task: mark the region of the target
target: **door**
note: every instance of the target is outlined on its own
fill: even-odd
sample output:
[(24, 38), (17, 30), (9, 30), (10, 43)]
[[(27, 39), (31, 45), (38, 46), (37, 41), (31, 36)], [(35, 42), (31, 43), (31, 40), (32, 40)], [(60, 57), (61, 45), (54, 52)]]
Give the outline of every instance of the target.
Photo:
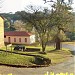
[(12, 42), (10, 41), (10, 37), (8, 37), (8, 43)]

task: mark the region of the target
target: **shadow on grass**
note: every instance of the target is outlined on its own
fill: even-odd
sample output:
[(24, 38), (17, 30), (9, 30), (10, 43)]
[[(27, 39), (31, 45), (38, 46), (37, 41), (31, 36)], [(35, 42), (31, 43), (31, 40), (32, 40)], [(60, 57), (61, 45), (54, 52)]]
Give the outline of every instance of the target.
[(49, 53), (54, 52), (59, 50), (54, 49), (46, 52)]
[(41, 50), (38, 48), (26, 48), (25, 52), (37, 52)]

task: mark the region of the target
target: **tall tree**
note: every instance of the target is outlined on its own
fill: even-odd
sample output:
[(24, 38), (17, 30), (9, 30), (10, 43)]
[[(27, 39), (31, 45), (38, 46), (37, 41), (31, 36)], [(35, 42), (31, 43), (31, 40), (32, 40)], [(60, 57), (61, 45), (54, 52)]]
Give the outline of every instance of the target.
[(49, 33), (53, 25), (50, 24), (50, 18), (51, 18), (49, 13), (48, 13), (46, 9), (42, 11), (37, 10), (39, 9), (34, 9), (33, 5), (32, 7), (31, 5), (31, 10), (33, 10), (33, 12), (27, 12), (23, 11), (20, 13), (19, 13), (22, 19), (22, 21), (26, 23), (26, 22), (31, 24), (31, 26), (33, 26), (39, 35), (39, 40), (42, 46), (42, 52), (45, 52), (45, 50), (47, 43), (49, 39)]
[[(55, 35), (56, 49), (57, 50), (61, 49), (60, 48), (60, 43), (61, 39), (60, 38), (60, 33), (62, 31), (60, 30), (65, 31), (69, 29), (69, 24), (70, 26), (73, 21), (73, 18), (71, 14), (71, 12), (67, 11), (71, 9), (70, 5), (67, 5), (64, 1), (66, 0), (57, 0), (57, 2), (52, 1), (54, 0), (47, 1), (45, 0), (45, 4), (47, 2), (54, 2), (53, 6), (52, 6), (54, 10), (52, 14), (53, 21), (52, 19), (53, 23), (53, 25), (55, 25), (57, 32), (57, 34)], [(69, 4), (70, 2), (70, 0), (69, 0)]]

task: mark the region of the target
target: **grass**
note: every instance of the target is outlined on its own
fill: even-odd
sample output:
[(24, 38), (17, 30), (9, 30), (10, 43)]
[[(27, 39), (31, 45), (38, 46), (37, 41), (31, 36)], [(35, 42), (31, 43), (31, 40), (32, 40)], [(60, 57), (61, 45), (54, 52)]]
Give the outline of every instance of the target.
[(12, 54), (8, 53), (7, 56), (5, 52), (4, 52), (0, 54), (0, 63), (6, 64), (19, 65), (31, 65), (33, 64), (29, 61), (33, 61), (34, 59), (34, 57), (29, 56), (25, 56), (17, 54)]
[(63, 62), (67, 60), (71, 55), (71, 53), (65, 49), (66, 50), (62, 50), (54, 51), (49, 53), (48, 52), (46, 56), (48, 57), (52, 60), (52, 64), (55, 64)]
[[(36, 51), (34, 52), (28, 52), (16, 51), (19, 53), (28, 54), (41, 56), (47, 58), (51, 59), (51, 63), (53, 64), (57, 64), (65, 61), (69, 59), (72, 55), (70, 51), (69, 50), (69, 49), (62, 48), (64, 49), (60, 50), (54, 50), (54, 47), (50, 46), (52, 47), (48, 46), (46, 48), (46, 54), (41, 54), (41, 53)], [(35, 57), (31, 56), (27, 56), (16, 54), (11, 53), (13, 54), (9, 53), (7, 53), (7, 56), (5, 52), (1, 52), (3, 53), (0, 53), (0, 63), (8, 64), (19, 65), (34, 65), (34, 63), (31, 63), (35, 61)], [(26, 48), (40, 48), (41, 50), (41, 47), (39, 46), (26, 46)], [(11, 51), (11, 49), (12, 48), (8, 47), (8, 50)], [(5, 47), (4, 47), (0, 50), (5, 50)], [(14, 50), (13, 49), (13, 51), (14, 51)]]

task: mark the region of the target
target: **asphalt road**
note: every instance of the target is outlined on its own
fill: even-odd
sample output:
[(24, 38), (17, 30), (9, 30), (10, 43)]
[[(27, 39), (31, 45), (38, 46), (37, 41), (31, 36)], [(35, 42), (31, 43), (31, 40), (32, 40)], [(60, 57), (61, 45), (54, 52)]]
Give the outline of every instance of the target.
[[(60, 73), (62, 73), (60, 72), (64, 73), (68, 72), (69, 74), (67, 75), (70, 75), (70, 73), (74, 73), (74, 75), (75, 75), (75, 56), (72, 57), (67, 61), (63, 63), (52, 66), (39, 68), (16, 68), (12, 67), (0, 66), (0, 74), (6, 75), (10, 73), (12, 73), (14, 75), (45, 75), (46, 73), (50, 73), (47, 75), (50, 75), (51, 72), (54, 72), (55, 74), (54, 75), (56, 75), (56, 73)], [(63, 47), (68, 48), (70, 47), (71, 50), (74, 50), (74, 46), (72, 47), (73, 46), (63, 45)]]
[(72, 51), (75, 51), (75, 46), (74, 45), (62, 44), (62, 47), (67, 48), (68, 48)]
[(62, 47), (65, 48), (69, 48), (73, 55), (75, 55), (75, 46), (74, 45), (62, 44)]

